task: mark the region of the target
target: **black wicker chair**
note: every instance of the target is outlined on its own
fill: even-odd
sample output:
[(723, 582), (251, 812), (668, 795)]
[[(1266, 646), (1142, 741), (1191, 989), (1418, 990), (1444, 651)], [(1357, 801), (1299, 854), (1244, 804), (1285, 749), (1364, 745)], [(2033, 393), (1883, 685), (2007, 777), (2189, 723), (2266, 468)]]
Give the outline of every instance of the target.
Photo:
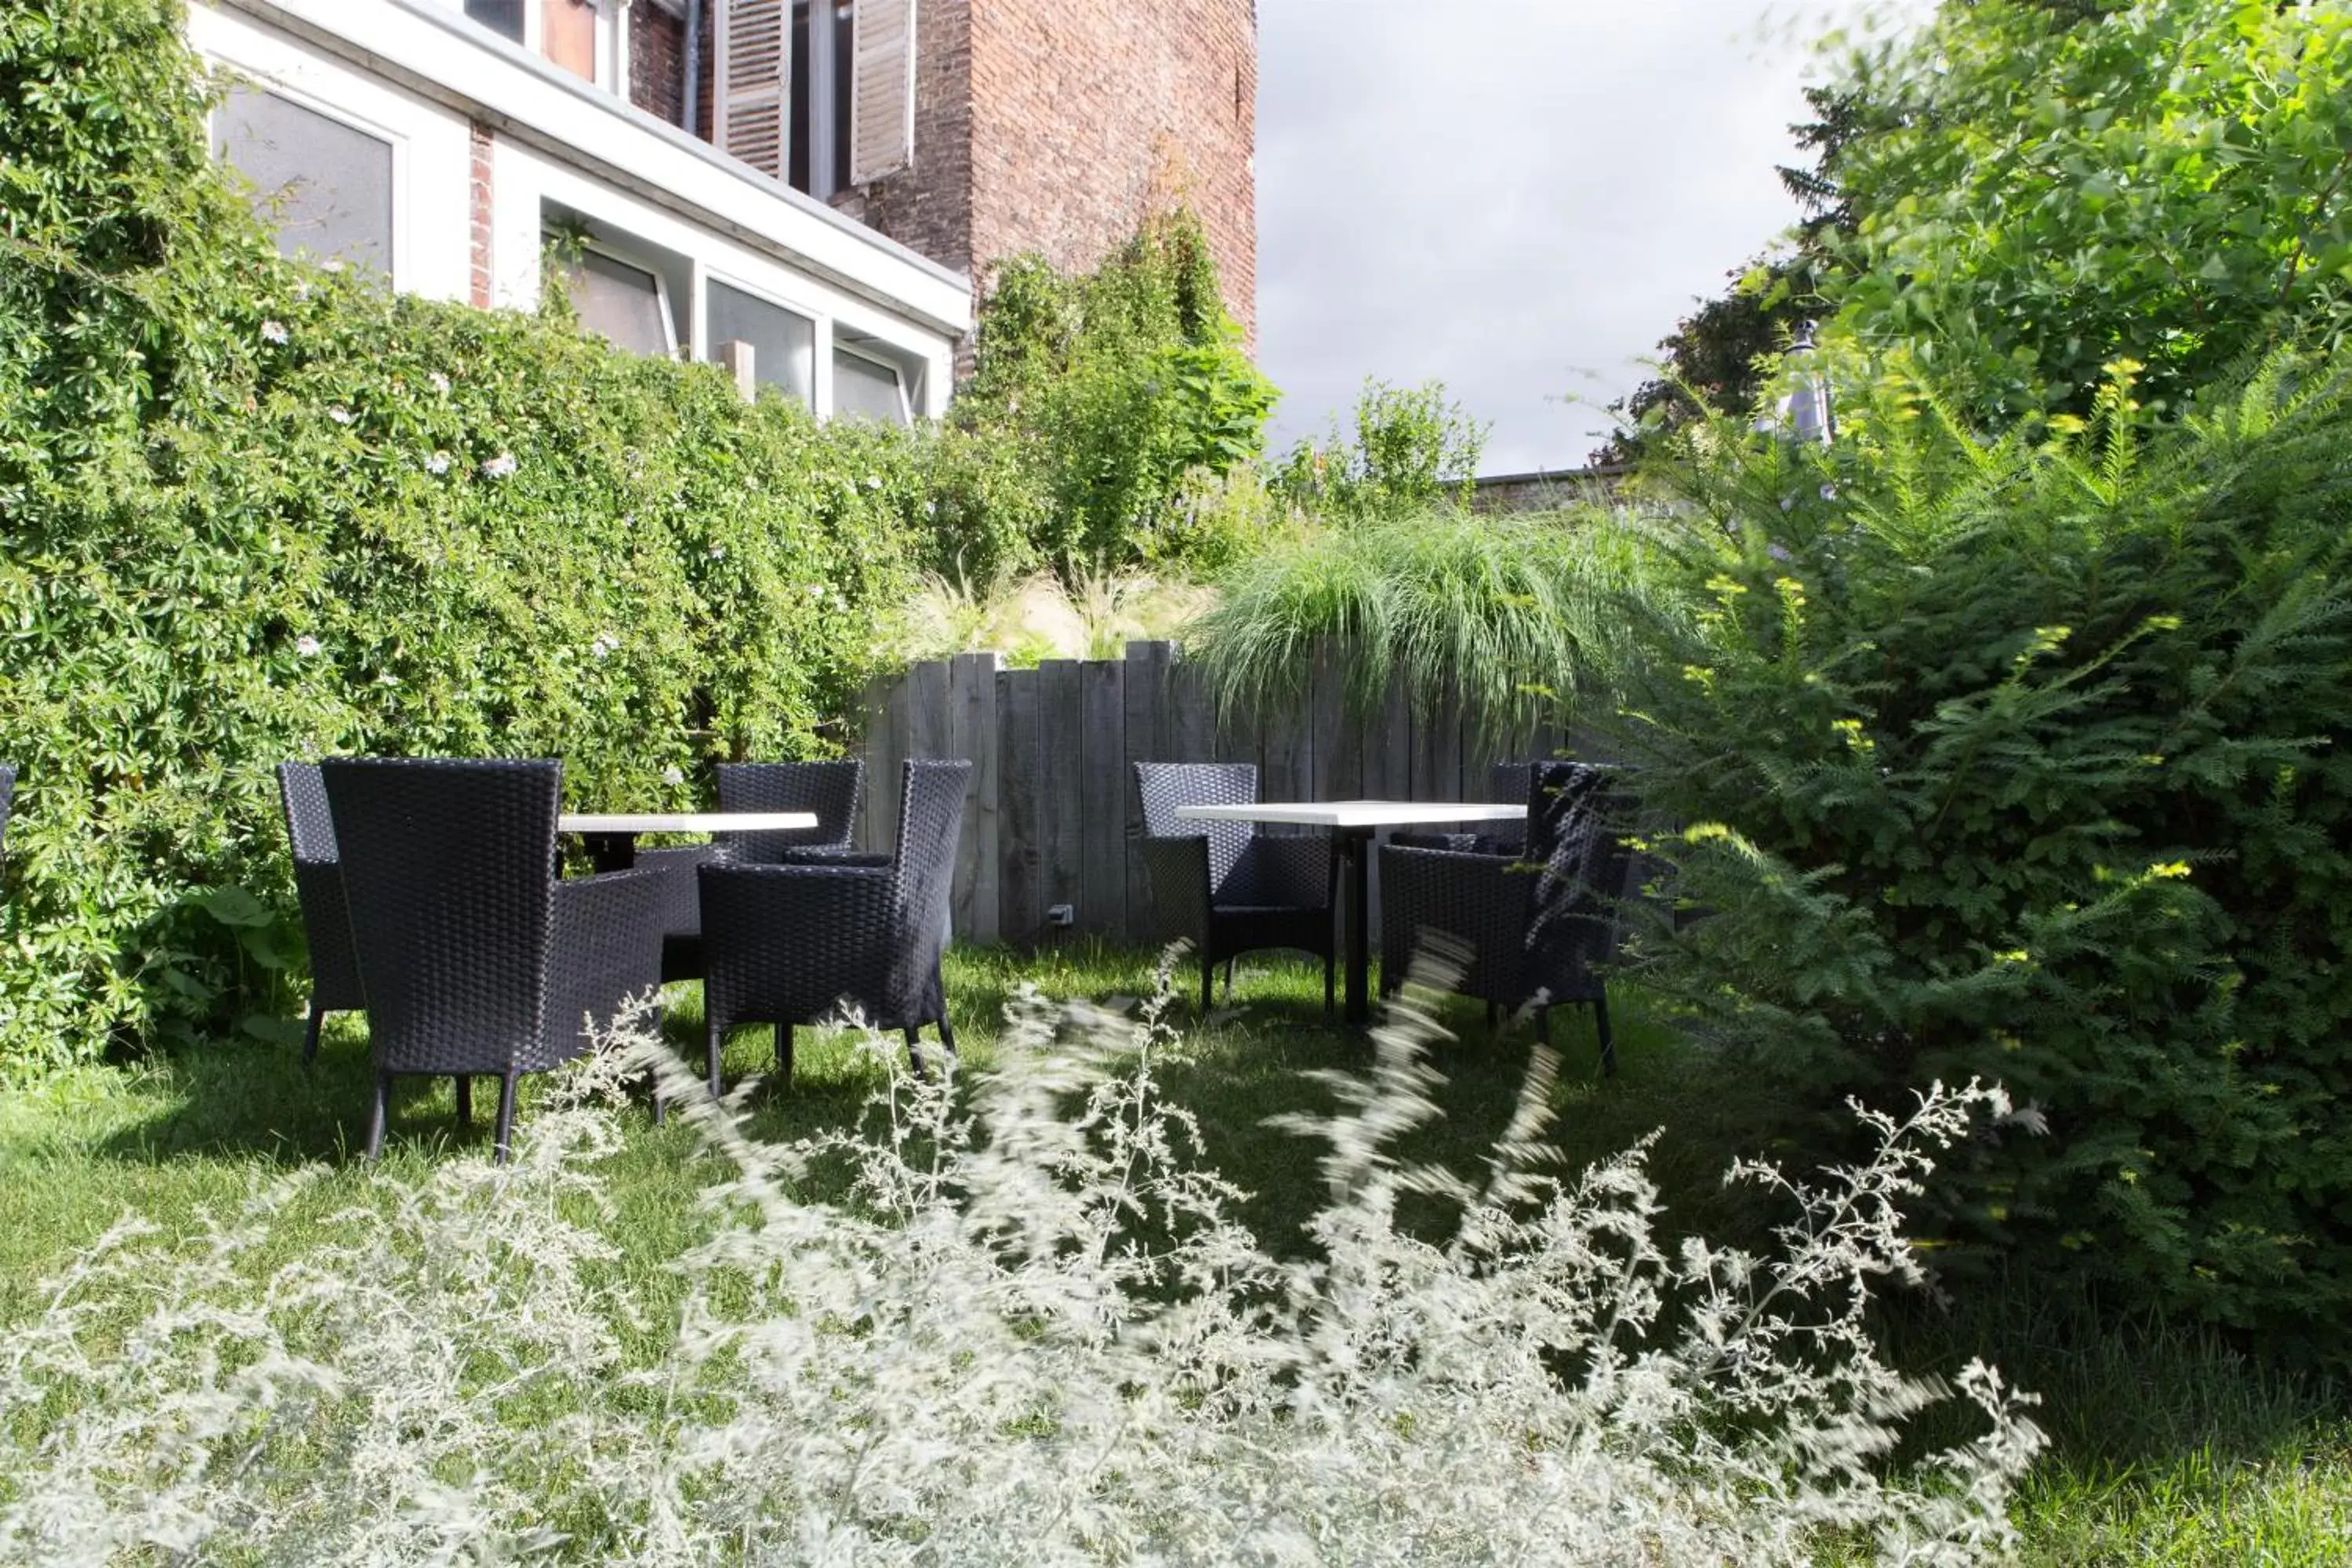
[(1189, 805), (1246, 805), (1257, 801), (1257, 769), (1249, 763), (1134, 763), (1146, 828), (1142, 845), (1160, 941), (1191, 939), (1202, 957), (1202, 1011), (1213, 1005), (1214, 970), (1226, 963), (1230, 997), (1233, 958), (1245, 952), (1279, 949), (1299, 950), (1323, 958), (1326, 1016), (1333, 1010), (1336, 946), (1333, 888), (1335, 871), (1328, 838), (1266, 836), (1248, 823), (1204, 823), (1178, 818), (1177, 809)]
[(973, 766), (969, 761), (910, 761), (903, 764), (897, 847), (891, 856), (856, 855), (804, 845), (777, 865), (717, 859), (698, 868), (704, 957), (708, 1076), (713, 1094), (720, 1092), (720, 1054), (725, 1030), (740, 1023), (773, 1024), (780, 1075), (790, 1082), (795, 1026), (816, 1024), (853, 1007), (874, 1027), (901, 1030), (918, 1065), (919, 1027), (934, 1024), (947, 1051), (955, 1051), (939, 965), (949, 934), (949, 903), (962, 814)]
[(583, 1019), (608, 1026), (626, 998), (651, 992), (658, 982), (660, 875), (635, 869), (559, 882), (554, 872), (561, 765), (555, 762), (334, 759), (320, 764), (340, 854), (352, 941), (369, 1017), (376, 1085), (367, 1144), (371, 1159), (381, 1151), (392, 1078), (404, 1074), (455, 1077), (460, 1121), (470, 1119), (470, 1076), (501, 1079), (495, 1145), (501, 1163), (509, 1156), (517, 1082), (521, 1073), (547, 1069), (589, 1048)]
[(635, 865), (664, 873), (662, 981), (699, 979), (704, 973), (697, 873), (701, 865), (714, 863), (778, 863), (798, 849), (847, 850), (866, 792), (863, 763), (854, 760), (764, 763), (721, 763), (716, 767), (718, 806), (722, 811), (809, 811), (819, 817), (816, 828), (721, 835), (710, 845), (637, 851)]
[(320, 768), (317, 763), (290, 762), (278, 765), (277, 773), (294, 866), (297, 892), (309, 951), (311, 983), (303, 1057), (306, 1066), (316, 1059), (324, 1016), (331, 1011), (364, 1009), (365, 1001), (352, 945), (334, 827)]
[[(1517, 857), (1524, 853), (1527, 838), (1526, 824), (1500, 823), (1482, 832), (1431, 833), (1399, 831), (1388, 842), (1401, 847), (1447, 849), (1463, 852)], [(1515, 802), (1529, 800), (1532, 771), (1540, 764), (1528, 762), (1502, 762), (1491, 765), (1487, 800), (1494, 802)]]
[(1624, 896), (1633, 858), (1619, 831), (1625, 806), (1607, 768), (1571, 763), (1537, 763), (1531, 773), (1528, 840), (1524, 857), (1392, 844), (1382, 850), (1382, 986), (1392, 991), (1402, 979), (1413, 951), (1433, 931), (1456, 938), (1469, 949), (1471, 963), (1454, 988), (1486, 1001), (1491, 1019), (1498, 1010), (1535, 1006), (1539, 1038), (1549, 1039), (1549, 1010), (1552, 1005), (1590, 1004), (1593, 1007), (1603, 1072), (1614, 1073), (1616, 1063), (1601, 967), (1614, 958), (1620, 932), (1619, 906)]

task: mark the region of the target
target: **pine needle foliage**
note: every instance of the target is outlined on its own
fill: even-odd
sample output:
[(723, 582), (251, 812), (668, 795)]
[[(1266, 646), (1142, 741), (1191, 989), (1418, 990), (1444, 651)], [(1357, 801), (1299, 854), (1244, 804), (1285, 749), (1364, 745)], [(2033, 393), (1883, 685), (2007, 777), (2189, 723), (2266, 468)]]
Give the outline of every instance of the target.
[(2352, 1069), (2352, 359), (2277, 356), (2162, 428), (2134, 400), (2131, 364), (2115, 364), (2087, 418), (1980, 441), (1926, 383), (1899, 367), (1849, 396), (1848, 434), (1833, 450), (1799, 448), (1724, 424), (1704, 432), (1675, 475), (1690, 510), (1659, 572), (1696, 610), (1654, 625), (1658, 657), (1633, 687), (1619, 743), (1642, 763), (1652, 837), (1689, 918), (1645, 934), (1652, 980), (1681, 994), (1750, 1070), (1781, 1079), (1828, 1114), (1850, 1093), (1883, 1102), (1906, 1087), (1974, 1072), (2003, 1081), (2043, 1135), (2016, 1135), (1944, 1173), (1937, 1229), (1947, 1242), (2000, 1247), (2035, 1268), (2086, 1274), (2110, 1290), (2336, 1356), (2352, 1290), (2352, 1155), (2343, 1097)]

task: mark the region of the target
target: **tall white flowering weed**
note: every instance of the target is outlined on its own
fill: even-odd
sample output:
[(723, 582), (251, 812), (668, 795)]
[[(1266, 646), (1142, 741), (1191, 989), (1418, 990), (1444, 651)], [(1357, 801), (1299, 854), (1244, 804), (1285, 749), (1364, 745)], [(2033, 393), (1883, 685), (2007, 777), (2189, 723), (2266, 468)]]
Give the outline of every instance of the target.
[[(2021, 1396), (1980, 1365), (1946, 1387), (1884, 1366), (1862, 1324), (1874, 1282), (1917, 1277), (1897, 1205), (1997, 1090), (1935, 1089), (1906, 1121), (1874, 1116), (1878, 1156), (1808, 1185), (1761, 1165), (1731, 1173), (1782, 1193), (1791, 1214), (1772, 1256), (1659, 1240), (1645, 1144), (1568, 1178), (1545, 1170), (1552, 1059), (1539, 1053), (1507, 1133), (1475, 1179), (1400, 1159), (1397, 1140), (1435, 1115), (1425, 1046), (1441, 1032), (1409, 994), (1375, 1033), (1370, 1073), (1326, 1075), (1337, 1109), (1295, 1128), (1318, 1145), (1328, 1196), (1305, 1246), (1278, 1258), (1236, 1220), (1241, 1193), (1203, 1166), (1192, 1119), (1161, 1097), (1156, 1066), (1172, 1048), (1163, 992), (1137, 1023), (1025, 994), (1012, 1009), (997, 1070), (960, 1081), (893, 1066), (863, 1125), (782, 1145), (747, 1133), (741, 1090), (716, 1101), (639, 1021), (526, 1128), (509, 1168), (457, 1157), (421, 1180), (376, 1175), (375, 1193), (279, 1265), (289, 1200), (315, 1173), (278, 1181), (186, 1242), (127, 1219), (49, 1287), (47, 1312), (0, 1349), (0, 1560), (34, 1562), (854, 1563), (1802, 1563), (1828, 1532), (1875, 1540), (1883, 1562), (1979, 1562), (2008, 1543), (2007, 1497), (2041, 1443)], [(619, 1090), (649, 1068), (723, 1162), (706, 1234), (659, 1283), (614, 1265)], [(1982, 1412), (1980, 1437), (1893, 1469), (1888, 1459), (1906, 1417), (1952, 1397)], [(1451, 1234), (1433, 1239), (1398, 1228), (1408, 1194), (1452, 1205)]]

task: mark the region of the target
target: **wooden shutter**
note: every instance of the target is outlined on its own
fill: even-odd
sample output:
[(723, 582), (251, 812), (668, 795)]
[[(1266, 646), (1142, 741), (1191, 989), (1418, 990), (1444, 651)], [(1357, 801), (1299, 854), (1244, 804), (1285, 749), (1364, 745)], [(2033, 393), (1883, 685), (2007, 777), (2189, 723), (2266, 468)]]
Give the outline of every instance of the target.
[(911, 163), (915, 104), (914, 74), (917, 0), (859, 0), (856, 10), (854, 59), (852, 74), (851, 183), (861, 184), (907, 167)]
[(791, 51), (790, 0), (717, 0), (714, 8), (715, 76), (714, 79), (712, 140), (722, 150), (779, 180), (786, 178), (789, 167)]

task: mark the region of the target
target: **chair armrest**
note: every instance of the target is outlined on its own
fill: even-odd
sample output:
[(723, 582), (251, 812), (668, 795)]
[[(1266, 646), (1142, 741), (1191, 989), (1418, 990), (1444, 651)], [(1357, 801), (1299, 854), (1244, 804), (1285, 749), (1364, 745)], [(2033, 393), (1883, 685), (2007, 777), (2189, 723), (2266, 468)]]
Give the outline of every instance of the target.
[(1152, 909), (1151, 940), (1163, 942), (1184, 937), (1199, 943), (1206, 941), (1211, 901), (1208, 838), (1203, 835), (1177, 837), (1148, 836), (1140, 841)]
[(699, 910), (696, 874), (699, 867), (723, 857), (716, 844), (677, 847), (637, 850), (634, 870), (654, 870), (663, 876), (663, 899), (659, 927), (665, 935), (691, 936), (699, 931)]
[(525, 1070), (536, 1070), (575, 1056), (591, 1045), (582, 1029), (583, 1016), (593, 1016), (596, 1028), (609, 1027), (625, 1000), (658, 990), (664, 917), (670, 877), (662, 868), (639, 867), (554, 883), (543, 1036), (537, 1059), (518, 1064)]
[(788, 847), (781, 851), (780, 859), (768, 863), (786, 865), (824, 865), (846, 866), (866, 868), (887, 868), (894, 864), (894, 857), (886, 853), (860, 851), (845, 847), (830, 846), (800, 846)]
[(1517, 833), (1465, 833), (1396, 832), (1388, 842), (1396, 847), (1496, 856), (1517, 857), (1524, 845), (1524, 834), (1522, 830)]

